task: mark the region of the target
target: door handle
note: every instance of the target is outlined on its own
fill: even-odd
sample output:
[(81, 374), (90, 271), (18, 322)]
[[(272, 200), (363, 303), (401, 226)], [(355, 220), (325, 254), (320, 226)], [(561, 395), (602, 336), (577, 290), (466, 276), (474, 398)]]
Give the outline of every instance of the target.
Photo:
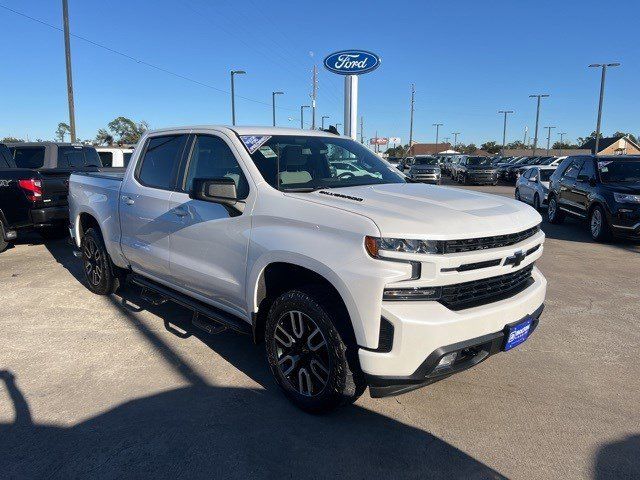
[(128, 196), (122, 196), (122, 198), (123, 202), (127, 205), (133, 205), (135, 202), (136, 201), (132, 198)]
[(181, 207), (178, 207), (174, 209), (174, 213), (179, 217), (185, 217), (189, 215), (189, 212), (185, 209)]

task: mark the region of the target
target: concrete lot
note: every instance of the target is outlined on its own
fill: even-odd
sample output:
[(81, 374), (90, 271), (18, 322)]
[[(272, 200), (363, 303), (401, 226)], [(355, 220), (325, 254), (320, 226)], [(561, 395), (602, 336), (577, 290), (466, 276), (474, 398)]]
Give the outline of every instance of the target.
[[(92, 295), (82, 284), (80, 264), (64, 241), (43, 244), (34, 234), (0, 256), (0, 326), (0, 478), (148, 477), (165, 478), (343, 478), (640, 478), (640, 287), (640, 245), (630, 243), (592, 244), (585, 226), (570, 220), (563, 226), (542, 225), (549, 239), (539, 265), (549, 282), (547, 306), (535, 335), (517, 349), (495, 357), (473, 369), (426, 388), (394, 398), (372, 400), (367, 393), (354, 406), (319, 418), (299, 412), (280, 394), (266, 367), (262, 348), (253, 347), (248, 338), (226, 333), (213, 337), (189, 327), (189, 313), (174, 305), (151, 306), (140, 299), (132, 286), (109, 299)], [(469, 187), (511, 196), (514, 187)]]

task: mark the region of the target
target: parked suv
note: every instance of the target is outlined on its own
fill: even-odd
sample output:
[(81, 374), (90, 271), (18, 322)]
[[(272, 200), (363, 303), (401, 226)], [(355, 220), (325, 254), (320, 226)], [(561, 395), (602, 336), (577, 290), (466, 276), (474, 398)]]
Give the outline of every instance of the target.
[(490, 184), (495, 185), (498, 183), (497, 168), (493, 166), (490, 158), (481, 156), (469, 156), (462, 159), (456, 170), (456, 178), (458, 182), (465, 184)]
[(413, 163), (408, 173), (408, 177), (415, 181), (427, 183), (440, 184), (441, 182), (441, 172), (438, 160), (436, 157), (425, 155), (416, 155), (414, 159)]
[(548, 210), (548, 219), (550, 223), (558, 224), (563, 222), (566, 215), (587, 220), (592, 238), (598, 241), (607, 241), (612, 235), (640, 239), (640, 156), (571, 156), (566, 158), (551, 177)]
[[(534, 209), (512, 199), (452, 188), (430, 188), (412, 182), (364, 146), (351, 139), (319, 131), (258, 127), (208, 127), (169, 128), (144, 134), (125, 172), (73, 174), (70, 185), (70, 230), (82, 259), (87, 286), (97, 294), (110, 294), (125, 277), (143, 288), (194, 310), (193, 324), (213, 334), (227, 328), (252, 335), (256, 342), (264, 342), (266, 358), (276, 382), (295, 404), (308, 411), (323, 411), (356, 399), (369, 386), (372, 397), (398, 394), (426, 385), (478, 364), (495, 353), (509, 350), (526, 339), (535, 327), (543, 307), (547, 282), (534, 264), (543, 252), (544, 233), (538, 228), (542, 218)], [(330, 164), (342, 161), (352, 162), (368, 174), (359, 176), (339, 174)]]

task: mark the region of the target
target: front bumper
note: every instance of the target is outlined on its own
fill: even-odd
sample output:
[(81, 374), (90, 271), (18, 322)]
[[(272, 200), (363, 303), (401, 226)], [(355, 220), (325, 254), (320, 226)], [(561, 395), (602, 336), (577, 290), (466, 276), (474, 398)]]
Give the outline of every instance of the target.
[(616, 204), (610, 218), (610, 223), (615, 234), (633, 239), (640, 239), (640, 206), (625, 204)]
[(470, 173), (466, 175), (467, 183), (484, 184), (489, 184), (497, 182), (498, 178), (497, 173), (487, 174), (478, 174)]
[[(500, 331), (438, 348), (430, 354), (412, 375), (401, 377), (387, 377), (371, 375), (366, 375), (372, 397), (377, 398), (396, 395), (429, 385), (472, 367), (482, 362), (491, 356), (503, 350), (507, 337), (507, 325)], [(541, 305), (538, 309), (529, 316), (533, 318), (529, 335), (533, 334), (545, 305)], [(456, 353), (458, 358), (451, 365), (439, 366), (440, 362), (445, 356)], [(525, 316), (520, 320), (526, 320)]]
[(32, 222), (36, 227), (41, 226), (45, 226), (58, 223), (66, 223), (69, 216), (69, 210), (68, 206), (55, 206), (53, 207), (48, 207), (32, 209), (30, 213)]
[(415, 181), (429, 183), (436, 183), (440, 182), (441, 178), (441, 174), (431, 173), (419, 173), (415, 174), (410, 174), (410, 178)]
[(535, 266), (532, 272), (533, 282), (524, 290), (508, 298), (480, 306), (454, 311), (435, 301), (422, 301), (382, 302), (382, 316), (393, 325), (394, 332), (392, 346), (389, 352), (382, 352), (361, 348), (359, 352), (359, 358), (362, 369), (371, 381), (371, 385), (387, 387), (393, 384), (395, 393), (427, 384), (437, 380), (425, 377), (426, 372), (421, 369), (427, 359), (440, 349), (502, 332), (505, 326), (535, 313), (544, 303), (547, 281)]

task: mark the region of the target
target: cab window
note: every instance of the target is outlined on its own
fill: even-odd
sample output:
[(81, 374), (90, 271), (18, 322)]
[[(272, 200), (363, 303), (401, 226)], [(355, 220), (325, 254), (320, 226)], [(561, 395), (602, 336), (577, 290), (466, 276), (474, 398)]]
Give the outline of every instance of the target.
[(197, 178), (206, 178), (210, 179), (223, 178), (230, 178), (235, 182), (238, 199), (244, 199), (248, 196), (249, 190), (248, 183), (244, 174), (239, 165), (235, 156), (225, 141), (220, 137), (209, 135), (197, 135), (194, 142), (186, 176), (183, 185), (183, 189), (187, 192), (191, 191), (193, 184), (193, 180)]
[(175, 180), (186, 143), (187, 135), (169, 135), (153, 137), (148, 140), (144, 155), (138, 169), (136, 177), (142, 184), (151, 187), (167, 190), (173, 190), (175, 187)]

